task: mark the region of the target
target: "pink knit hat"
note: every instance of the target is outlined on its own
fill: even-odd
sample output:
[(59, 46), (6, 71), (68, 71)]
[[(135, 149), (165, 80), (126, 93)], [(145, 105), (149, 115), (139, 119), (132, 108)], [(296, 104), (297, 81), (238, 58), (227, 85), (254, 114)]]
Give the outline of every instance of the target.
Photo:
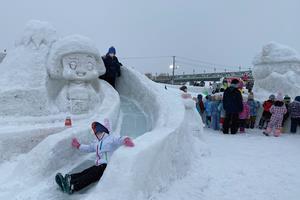
[(284, 98), (281, 92), (280, 91), (277, 95), (276, 100), (279, 101), (283, 101), (284, 99)]

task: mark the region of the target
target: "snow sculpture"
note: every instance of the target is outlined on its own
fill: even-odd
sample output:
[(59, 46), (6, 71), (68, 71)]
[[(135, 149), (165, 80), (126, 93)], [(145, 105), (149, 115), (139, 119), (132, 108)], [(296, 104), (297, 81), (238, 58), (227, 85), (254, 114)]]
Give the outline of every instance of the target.
[(15, 44), (15, 48), (10, 51), (0, 65), (1, 69), (0, 80), (0, 116), (11, 115), (26, 115), (37, 116), (46, 115), (50, 113), (48, 105), (48, 96), (46, 90), (46, 83), (47, 75), (45, 63), (50, 47), (57, 39), (56, 31), (49, 23), (35, 20), (32, 20), (27, 23), (24, 31), (19, 40)]
[(254, 92), (260, 94), (259, 96), (262, 98), (266, 98), (272, 93), (276, 93), (280, 91), (293, 97), (297, 96), (300, 89), (300, 79), (298, 78), (300, 74), (300, 56), (297, 51), (286, 46), (272, 42), (263, 47), (261, 52), (254, 58), (253, 62), (254, 66), (253, 71), (254, 80), (255, 78)]
[(65, 112), (70, 112), (73, 114), (83, 114), (95, 108), (95, 106), (101, 102), (101, 97), (98, 95), (99, 91), (99, 85), (98, 76), (105, 74), (105, 69), (104, 64), (97, 49), (88, 38), (76, 35), (63, 38), (55, 43), (54, 44), (48, 57), (47, 68), (49, 76), (48, 88), (50, 99), (52, 99), (60, 111)]

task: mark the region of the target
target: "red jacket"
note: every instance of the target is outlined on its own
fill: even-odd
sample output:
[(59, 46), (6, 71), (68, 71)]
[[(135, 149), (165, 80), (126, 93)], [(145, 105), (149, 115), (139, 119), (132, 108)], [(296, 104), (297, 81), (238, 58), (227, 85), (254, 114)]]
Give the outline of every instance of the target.
[(270, 112), (270, 108), (272, 107), (273, 103), (273, 101), (272, 100), (268, 100), (264, 102), (263, 105), (264, 111), (269, 112)]

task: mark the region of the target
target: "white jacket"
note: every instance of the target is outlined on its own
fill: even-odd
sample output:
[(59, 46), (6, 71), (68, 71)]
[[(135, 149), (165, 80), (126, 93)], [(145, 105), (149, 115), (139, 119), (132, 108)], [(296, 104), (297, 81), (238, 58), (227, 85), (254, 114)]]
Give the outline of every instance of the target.
[(81, 144), (79, 148), (80, 151), (89, 153), (90, 152), (96, 152), (96, 158), (95, 165), (98, 166), (102, 164), (107, 164), (114, 151), (124, 143), (124, 139), (128, 137), (126, 136), (118, 136), (107, 134), (105, 134), (103, 138), (100, 140), (96, 140), (88, 145), (84, 144)]

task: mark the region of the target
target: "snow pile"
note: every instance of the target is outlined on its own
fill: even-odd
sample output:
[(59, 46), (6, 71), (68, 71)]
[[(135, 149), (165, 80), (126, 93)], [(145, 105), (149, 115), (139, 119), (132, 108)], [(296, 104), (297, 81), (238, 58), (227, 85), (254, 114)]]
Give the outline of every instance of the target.
[(264, 99), (268, 97), (271, 93), (276, 93), (279, 91), (292, 97), (299, 95), (300, 87), (300, 79), (296, 78), (300, 75), (300, 56), (295, 50), (285, 46), (272, 42), (272, 43), (265, 45), (260, 53), (254, 58), (253, 62), (254, 66), (253, 71), (253, 75), (255, 80), (254, 91), (260, 99)]
[(23, 35), (16, 44), (15, 48), (9, 52), (3, 61), (0, 65), (1, 72), (0, 77), (0, 100), (1, 106), (0, 111), (0, 115), (42, 115), (49, 114), (49, 110), (45, 109), (47, 104), (47, 97), (45, 85), (47, 75), (45, 65), (45, 61), (51, 45), (57, 38), (56, 32), (53, 27), (46, 22), (34, 21), (29, 22), (26, 26)]

